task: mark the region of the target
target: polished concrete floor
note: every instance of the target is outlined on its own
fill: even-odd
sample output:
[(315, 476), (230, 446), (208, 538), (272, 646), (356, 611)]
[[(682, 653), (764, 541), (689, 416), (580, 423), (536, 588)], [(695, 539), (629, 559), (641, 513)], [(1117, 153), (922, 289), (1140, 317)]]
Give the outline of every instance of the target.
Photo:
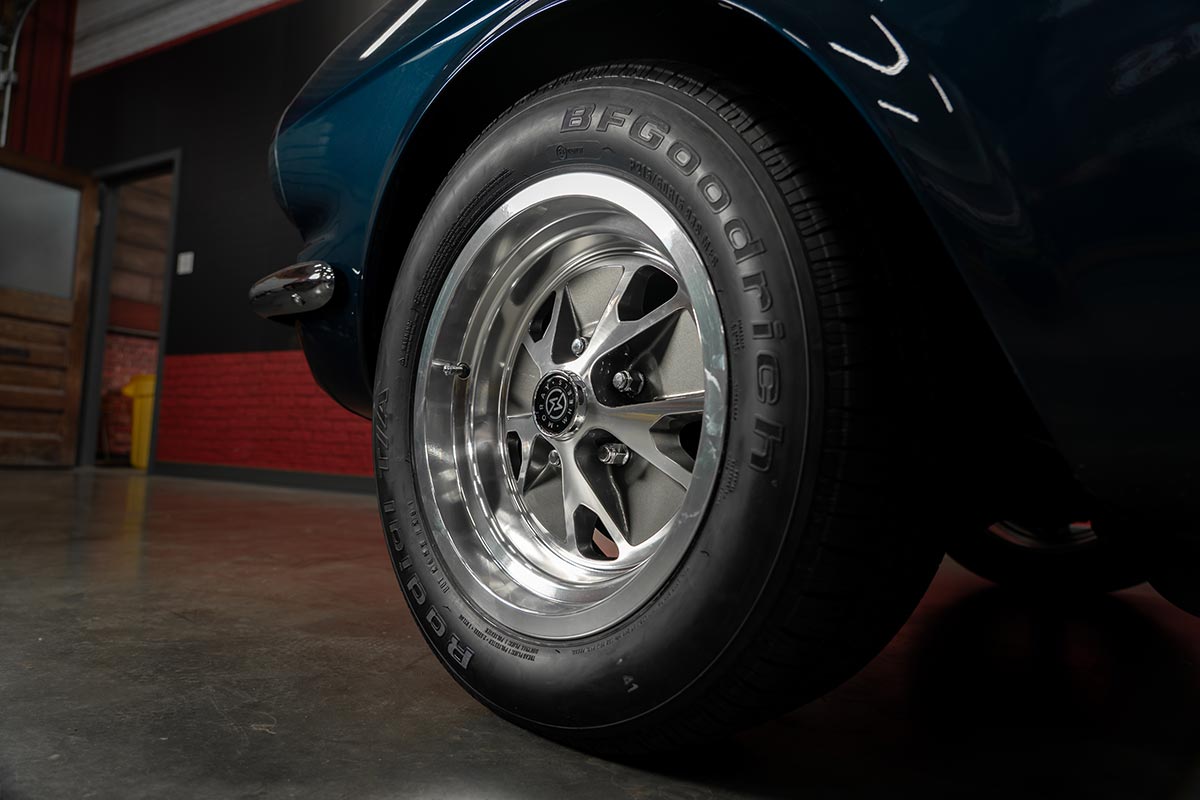
[(1200, 621), (1173, 610), (1147, 588), (1067, 605), (1011, 598), (947, 563), (915, 618), (871, 667), (826, 699), (703, 752), (618, 764), (572, 752), (506, 724), (475, 704), (442, 672), (411, 624), (387, 561), (372, 498), (140, 476), (126, 472), (7, 472), (0, 472), (0, 800), (32, 798), (564, 798), (857, 797), (1051, 797), (1200, 798)]

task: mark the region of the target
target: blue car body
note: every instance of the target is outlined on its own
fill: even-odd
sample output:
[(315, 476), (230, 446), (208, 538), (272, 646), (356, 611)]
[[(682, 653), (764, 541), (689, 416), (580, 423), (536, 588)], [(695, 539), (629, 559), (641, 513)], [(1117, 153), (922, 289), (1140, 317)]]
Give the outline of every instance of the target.
[[(847, 97), (899, 169), (937, 232), (1046, 426), (1079, 478), (1098, 496), (1145, 518), (1195, 519), (1200, 509), (1200, 167), (1200, 6), (1193, 0), (1156, 0), (1133, 7), (1118, 0), (1025, 0), (1003, 3), (974, 0), (713, 0), (714, 12), (759, 28), (761, 36), (815, 67)], [(299, 318), (303, 345), (318, 381), (350, 410), (369, 415), (375, 352), (371, 297), (390, 290), (396, 264), (381, 265), (378, 242), (389, 225), (389, 193), (404, 192), (407, 171), (425, 156), (417, 143), (432, 114), (454, 115), (444, 104), (465, 101), (453, 90), (486, 55), (517, 42), (531, 61), (539, 58), (527, 31), (543, 36), (588, 37), (577, 16), (589, 0), (396, 0), (387, 4), (331, 55), (284, 116), (272, 152), (278, 195), (307, 242), (302, 258), (332, 265), (338, 289), (328, 306)]]

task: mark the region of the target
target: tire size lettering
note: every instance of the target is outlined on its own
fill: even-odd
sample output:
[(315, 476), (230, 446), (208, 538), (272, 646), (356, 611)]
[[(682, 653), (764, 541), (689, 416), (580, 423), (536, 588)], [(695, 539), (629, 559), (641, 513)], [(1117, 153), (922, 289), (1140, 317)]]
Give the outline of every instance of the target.
[(540, 651), (539, 647), (525, 643), (494, 629), (490, 626), (480, 626), (473, 624), (465, 615), (459, 614), (459, 621), (479, 641), (505, 654), (530, 662), (536, 661)]

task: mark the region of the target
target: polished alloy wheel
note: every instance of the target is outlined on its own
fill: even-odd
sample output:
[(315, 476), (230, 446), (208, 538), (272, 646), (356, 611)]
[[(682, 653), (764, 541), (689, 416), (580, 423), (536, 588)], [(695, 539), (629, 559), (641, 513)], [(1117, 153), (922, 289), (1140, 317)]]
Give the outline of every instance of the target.
[(711, 497), (723, 448), (726, 410), (726, 357), (724, 335), (715, 295), (697, 251), (677, 220), (652, 195), (622, 179), (602, 173), (580, 172), (545, 178), (514, 195), (481, 224), (456, 260), (434, 307), (423, 345), (414, 402), (414, 465), (432, 542), (451, 575), (484, 613), (520, 632), (544, 638), (573, 638), (600, 631), (631, 616), (663, 586), (688, 549)]
[(855, 175), (823, 143), (792, 127), (773, 101), (708, 72), (665, 63), (641, 62), (592, 67), (557, 79), (514, 106), (481, 134), (446, 176), (411, 237), (384, 315), (374, 378), (373, 429), (381, 515), (392, 564), (417, 627), (449, 674), (491, 708), (516, 723), (586, 751), (628, 755), (697, 744), (821, 694), (860, 669), (900, 629), (943, 559), (946, 530), (936, 513), (925, 432), (934, 426), (911, 391), (907, 364), (924, 363), (920, 312), (919, 283), (892, 269), (869, 213), (856, 205)]

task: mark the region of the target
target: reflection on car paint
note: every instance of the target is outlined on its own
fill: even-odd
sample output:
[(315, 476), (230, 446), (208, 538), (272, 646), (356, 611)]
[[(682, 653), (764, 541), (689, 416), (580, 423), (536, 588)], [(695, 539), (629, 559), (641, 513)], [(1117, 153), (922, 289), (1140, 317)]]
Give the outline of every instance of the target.
[[(829, 42), (830, 47), (835, 51), (874, 70), (890, 77), (896, 77), (903, 73), (911, 62), (906, 50), (886, 25), (876, 15), (870, 15), (871, 20), (885, 36), (895, 51), (897, 59), (894, 64), (884, 65), (833, 41)], [(892, 103), (880, 99), (877, 104), (883, 109), (917, 123), (921, 122), (919, 116)], [(929, 73), (928, 77), (948, 113), (953, 114), (954, 108), (947, 92), (934, 74)], [(789, 36), (807, 47), (798, 37), (785, 30)]]
[(884, 65), (830, 40), (829, 45), (835, 51), (890, 77), (897, 77), (906, 69), (910, 62), (908, 54), (888, 28), (874, 14), (869, 17), (885, 36), (894, 49), (897, 59), (895, 63), (890, 65)]

